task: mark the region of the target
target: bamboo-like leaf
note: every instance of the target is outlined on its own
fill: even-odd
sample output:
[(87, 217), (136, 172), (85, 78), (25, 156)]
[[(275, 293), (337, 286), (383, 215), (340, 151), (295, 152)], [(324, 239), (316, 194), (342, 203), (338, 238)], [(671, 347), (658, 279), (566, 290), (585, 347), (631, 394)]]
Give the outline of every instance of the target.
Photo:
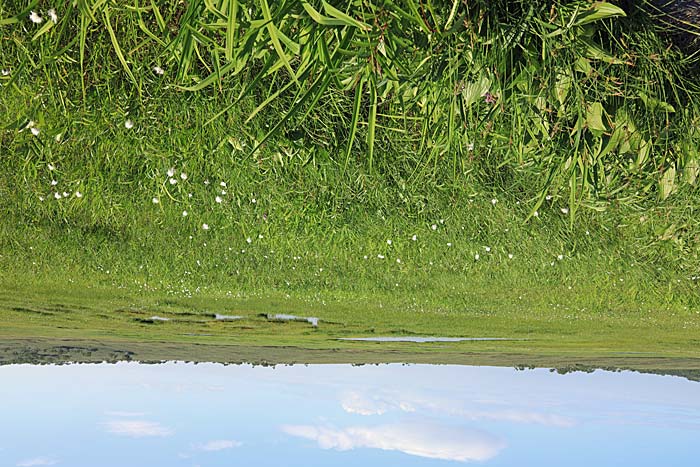
[(348, 165), (350, 156), (357, 131), (359, 121), (362, 98), (364, 87), (364, 78), (361, 78), (357, 84), (355, 92), (352, 117), (349, 136), (346, 148), (344, 170), (345, 171)]
[(371, 27), (368, 25), (355, 19), (343, 12), (337, 9), (328, 3), (324, 0), (323, 0), (322, 4), (327, 15), (342, 21), (345, 25), (358, 28), (365, 31), (370, 31)]
[(621, 8), (608, 2), (594, 2), (589, 9), (577, 18), (574, 24), (579, 26), (582, 25), (587, 24), (604, 19), (615, 17), (625, 17), (626, 15), (625, 11)]
[(51, 20), (45, 22), (44, 26), (41, 27), (33, 36), (31, 40), (34, 41), (36, 40), (43, 35), (53, 28), (54, 24)]
[(226, 38), (226, 43), (225, 56), (226, 60), (231, 61), (233, 58), (233, 53), (235, 42), (237, 24), (238, 6), (238, 0), (229, 0), (229, 8), (227, 21)]
[(267, 0), (260, 0), (261, 7), (270, 39), (277, 54), (292, 78), (298, 84), (296, 77), (296, 74), (292, 68), (288, 58), (280, 42), (280, 38), (276, 27), (272, 21), (271, 12)]
[(109, 7), (106, 6), (103, 11), (104, 18), (107, 29), (115, 52), (117, 56), (125, 71), (137, 89), (140, 95), (141, 91), (139, 84), (128, 65), (122, 51), (117, 39), (116, 35), (112, 27), (110, 19), (109, 11)]
[(334, 19), (323, 15), (312, 7), (307, 1), (303, 1), (302, 4), (303, 8), (312, 19), (319, 24), (326, 26), (345, 26), (348, 24), (343, 21), (338, 19)]
[(377, 109), (377, 88), (374, 79), (370, 79), (369, 83), (370, 97), (370, 111), (368, 121), (368, 133), (367, 137), (369, 165), (369, 170), (371, 173), (373, 166), (373, 160), (375, 140)]

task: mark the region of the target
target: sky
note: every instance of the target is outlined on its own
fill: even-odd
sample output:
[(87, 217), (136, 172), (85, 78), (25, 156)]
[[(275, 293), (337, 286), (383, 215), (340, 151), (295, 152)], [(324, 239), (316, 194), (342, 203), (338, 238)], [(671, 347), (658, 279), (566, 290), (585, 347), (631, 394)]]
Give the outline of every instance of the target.
[(115, 364), (13, 365), (0, 367), (0, 466), (181, 466), (186, 467), (249, 466), (446, 466), (542, 466), (697, 465), (695, 445), (700, 436), (700, 384), (677, 377), (601, 371), (560, 375), (544, 369), (521, 371), (509, 368), (438, 365), (303, 365), (270, 367), (172, 362), (152, 366), (128, 362)]

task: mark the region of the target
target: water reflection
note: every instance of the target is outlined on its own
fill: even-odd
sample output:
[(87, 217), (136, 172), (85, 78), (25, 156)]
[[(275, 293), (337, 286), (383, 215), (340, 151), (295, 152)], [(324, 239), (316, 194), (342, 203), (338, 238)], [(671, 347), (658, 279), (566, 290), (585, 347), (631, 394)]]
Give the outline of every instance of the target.
[(598, 371), (560, 375), (544, 370), (518, 371), (506, 368), (414, 365), (369, 366), (329, 365), (262, 367), (172, 363), (157, 365), (113, 364), (54, 366), (10, 365), (0, 369), (0, 466), (99, 466), (360, 465), (426, 466), (476, 462), (486, 465), (654, 465), (695, 466), (696, 462), (694, 446), (700, 431), (700, 384), (676, 377)]

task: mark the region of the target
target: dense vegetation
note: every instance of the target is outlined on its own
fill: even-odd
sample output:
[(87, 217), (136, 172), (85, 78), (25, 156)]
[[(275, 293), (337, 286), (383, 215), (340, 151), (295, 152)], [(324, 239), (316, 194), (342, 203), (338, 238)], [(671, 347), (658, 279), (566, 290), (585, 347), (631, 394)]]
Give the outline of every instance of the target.
[(524, 309), (593, 311), (697, 307), (696, 285), (700, 275), (698, 201), (700, 100), (694, 54), (672, 44), (676, 37), (655, 10), (638, 5), (580, 1), (250, 1), (220, 0), (165, 2), (68, 1), (34, 2), (3, 2), (0, 8), (0, 127), (0, 217), (0, 264), (6, 284), (84, 284), (98, 282), (132, 290), (189, 296), (205, 290), (234, 296), (287, 294), (320, 301), (328, 297), (366, 297), (375, 304), (393, 301), (406, 310), (457, 310), (467, 306), (495, 312), (502, 303), (521, 303)]

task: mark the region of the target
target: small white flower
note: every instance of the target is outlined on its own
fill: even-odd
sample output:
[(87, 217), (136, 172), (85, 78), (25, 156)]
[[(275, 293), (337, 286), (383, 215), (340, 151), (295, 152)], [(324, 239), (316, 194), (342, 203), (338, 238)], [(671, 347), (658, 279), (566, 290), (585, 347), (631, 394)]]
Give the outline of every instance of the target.
[(221, 187), (225, 187), (227, 186), (226, 182), (222, 181), (221, 180), (220, 185)]
[(216, 196), (215, 201), (215, 202), (220, 204), (221, 202), (222, 204), (222, 198), (220, 196)]
[(185, 209), (182, 213), (183, 218), (184, 217), (187, 217), (188, 215), (188, 213)]
[(558, 260), (560, 261), (564, 259), (564, 255), (560, 254), (557, 257)]
[(203, 225), (202, 223), (202, 229), (205, 230), (209, 230), (209, 228), (208, 224), (204, 223)]
[(550, 195), (548, 195), (544, 198), (548, 201), (550, 201), (552, 198), (552, 196)]
[(42, 202), (46, 199), (42, 196), (39, 196), (39, 200)]
[(514, 255), (512, 254), (508, 254), (508, 258), (511, 259), (513, 259)]
[(173, 185), (177, 184), (177, 180), (174, 178), (170, 178), (169, 181), (170, 184)]
[(152, 203), (155, 204), (159, 204), (160, 201), (159, 198), (155, 197), (153, 198), (152, 199)]
[(452, 243), (450, 242), (448, 242), (447, 245), (447, 247), (452, 247)]
[(471, 152), (472, 151), (474, 150), (474, 143), (470, 143), (468, 144), (467, 145), (467, 150)]
[(62, 134), (60, 133), (56, 135), (54, 139), (56, 140), (54, 141), (58, 143), (61, 142), (62, 138)]
[(127, 129), (131, 129), (134, 127), (134, 123), (132, 120), (128, 119), (127, 119), (124, 124), (125, 128)]
[(185, 179), (186, 181), (188, 177), (186, 173), (184, 173), (184, 172), (180, 174), (180, 178), (184, 181)]
[(54, 171), (55, 170), (55, 166), (52, 164), (48, 164), (48, 168), (50, 171)]
[(484, 248), (486, 252), (490, 252), (491, 250), (492, 249), (488, 246), (485, 246)]
[(399, 265), (401, 262), (400, 258), (397, 258), (396, 261)]
[(62, 195), (60, 193), (56, 192), (54, 194), (54, 198), (57, 199), (61, 199)]
[(67, 192), (63, 192), (63, 197), (69, 197), (70, 195), (71, 194)]
[(33, 127), (30, 129), (31, 133), (35, 136), (38, 136), (40, 132), (39, 128)]
[(390, 239), (388, 239), (387, 242), (388, 245), (391, 245), (392, 244), (392, 240)]
[(3, 76), (8, 76), (10, 73), (10, 71), (6, 69), (2, 69), (1, 71), (0, 69), (0, 74)]
[(52, 180), (51, 182), (51, 186), (56, 186), (58, 183), (58, 181), (56, 180)]
[(76, 191), (75, 193), (75, 197), (78, 198), (82, 198), (83, 195), (82, 194), (80, 191)]
[(192, 193), (188, 193), (188, 198), (192, 198), (193, 196), (193, 194)]
[(259, 239), (263, 239), (264, 238), (262, 234), (259, 234), (258, 237)]
[(43, 18), (38, 14), (34, 11), (31, 11), (29, 17), (29, 18), (33, 23), (38, 24), (42, 23), (43, 22)]
[(58, 20), (57, 15), (55, 11), (55, 9), (50, 9), (48, 12), (48, 14), (51, 20), (54, 24), (56, 24)]
[(164, 75), (165, 71), (160, 67), (159, 66), (155, 66), (153, 69), (154, 73), (161, 76)]
[(252, 204), (256, 204), (257, 202), (257, 201), (254, 197), (251, 201)]
[(480, 255), (478, 253), (474, 255), (475, 262), (476, 260), (477, 262), (480, 258)]
[(569, 209), (567, 208), (562, 208), (560, 209), (563, 214), (567, 214), (569, 213)]
[(444, 219), (440, 219), (440, 224), (444, 224), (445, 222), (445, 220)]
[(246, 241), (249, 245), (250, 244), (252, 243), (252, 239), (251, 237), (247, 237)]
[(414, 234), (411, 239), (413, 241), (417, 241), (417, 235)]
[(432, 224), (431, 228), (433, 231), (437, 230), (437, 226), (436, 224)]
[(367, 254), (366, 256), (365, 254), (363, 258), (365, 259), (363, 260), (365, 260), (369, 259), (368, 258)]
[(385, 257), (384, 255), (380, 254), (378, 254), (377, 257), (379, 259), (384, 259)]
[(204, 183), (207, 187), (210, 183), (208, 179), (204, 181)]
[(167, 176), (169, 177), (173, 177), (175, 173), (175, 170), (172, 166), (171, 168), (167, 170)]
[(494, 199), (491, 200), (491, 204), (495, 206), (498, 202), (498, 200), (494, 198)]
[(27, 124), (25, 128), (31, 128), (35, 126), (35, 122), (32, 120), (30, 120)]
[(221, 190), (221, 195), (225, 195), (228, 193), (224, 190)]
[(535, 217), (539, 217), (539, 215), (538, 211), (534, 211), (533, 216)]

